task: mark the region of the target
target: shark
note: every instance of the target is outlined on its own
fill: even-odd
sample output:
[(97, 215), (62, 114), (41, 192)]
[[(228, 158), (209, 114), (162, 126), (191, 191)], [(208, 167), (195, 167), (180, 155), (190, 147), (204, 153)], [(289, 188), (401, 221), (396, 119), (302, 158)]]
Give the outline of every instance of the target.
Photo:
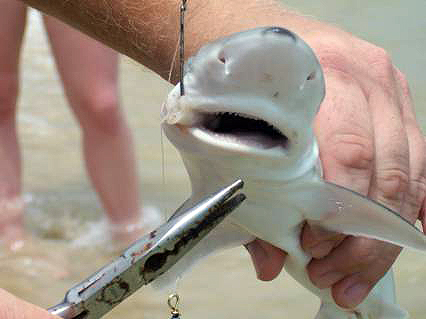
[(247, 243), (257, 237), (289, 253), (284, 266), (287, 272), (301, 284), (321, 299), (321, 305), (315, 319), (400, 319), (410, 317), (396, 302), (392, 269), (381, 279), (363, 302), (354, 309), (343, 309), (334, 302), (329, 289), (319, 289), (312, 284), (305, 269), (311, 258), (301, 249), (300, 236), (304, 222), (314, 223), (326, 229), (350, 235), (369, 237), (426, 252), (426, 236), (392, 210), (362, 195), (323, 179), (318, 147), (313, 131), (312, 123), (325, 94), (325, 83), (321, 66), (312, 49), (295, 33), (281, 27), (271, 26), (239, 32), (207, 44), (187, 61), (184, 74), (185, 94), (180, 95), (180, 83), (170, 92), (161, 110), (162, 127), (167, 137), (179, 151), (191, 182), (191, 195), (185, 204), (175, 212), (174, 217), (207, 194), (238, 178), (244, 179), (247, 200), (170, 271), (156, 282), (160, 286), (172, 281), (197, 261), (219, 250)]

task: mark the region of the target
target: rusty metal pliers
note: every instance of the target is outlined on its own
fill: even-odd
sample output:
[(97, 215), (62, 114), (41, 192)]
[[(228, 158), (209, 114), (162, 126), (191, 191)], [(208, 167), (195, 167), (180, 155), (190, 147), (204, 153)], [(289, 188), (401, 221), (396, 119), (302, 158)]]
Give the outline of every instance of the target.
[(241, 193), (231, 197), (243, 187), (243, 182), (239, 180), (232, 184), (205, 198), (194, 206), (168, 220), (169, 221), (131, 245), (122, 255), (67, 292), (62, 303), (48, 309), (51, 313), (67, 319), (96, 319), (101, 317), (132, 294), (142, 286), (146, 285), (171, 268), (177, 261), (218, 224), (245, 199), (245, 195)]

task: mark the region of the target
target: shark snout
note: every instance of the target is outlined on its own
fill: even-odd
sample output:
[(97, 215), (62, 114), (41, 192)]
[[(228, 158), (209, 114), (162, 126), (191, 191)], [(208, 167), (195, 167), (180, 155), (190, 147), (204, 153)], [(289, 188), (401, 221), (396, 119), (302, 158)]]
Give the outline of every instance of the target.
[(265, 35), (274, 34), (289, 37), (295, 41), (297, 40), (297, 38), (295, 34), (287, 29), (279, 27), (273, 26), (274, 27), (270, 27), (264, 28), (265, 29), (261, 32)]

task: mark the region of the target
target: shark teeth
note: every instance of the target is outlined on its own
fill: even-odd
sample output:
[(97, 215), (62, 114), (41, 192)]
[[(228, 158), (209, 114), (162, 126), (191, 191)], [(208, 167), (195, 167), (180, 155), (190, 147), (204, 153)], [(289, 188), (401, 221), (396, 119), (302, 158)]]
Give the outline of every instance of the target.
[(289, 141), (286, 135), (274, 126), (264, 120), (251, 115), (234, 112), (217, 112), (215, 113), (203, 113), (201, 118), (202, 118), (199, 126), (203, 129), (212, 133), (217, 136), (230, 137), (242, 144), (245, 144), (263, 149), (267, 149), (275, 147), (281, 147), (287, 149), (289, 145)]

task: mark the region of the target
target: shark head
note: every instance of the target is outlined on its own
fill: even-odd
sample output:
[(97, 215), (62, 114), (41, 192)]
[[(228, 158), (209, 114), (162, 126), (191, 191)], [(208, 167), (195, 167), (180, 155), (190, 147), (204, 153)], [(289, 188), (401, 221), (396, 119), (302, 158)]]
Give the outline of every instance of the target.
[(220, 170), (237, 169), (236, 175), (245, 176), (260, 174), (259, 178), (266, 178), (290, 179), (301, 175), (316, 163), (318, 153), (311, 126), (312, 121), (324, 96), (325, 88), (322, 70), (318, 61), (309, 46), (295, 34), (285, 29), (277, 27), (264, 27), (234, 34), (204, 46), (186, 65), (184, 80), (185, 95), (180, 96), (180, 86), (176, 86), (163, 106), (162, 115), (163, 127), (167, 136), (179, 150), (183, 157), (191, 155), (191, 160), (207, 160)]

